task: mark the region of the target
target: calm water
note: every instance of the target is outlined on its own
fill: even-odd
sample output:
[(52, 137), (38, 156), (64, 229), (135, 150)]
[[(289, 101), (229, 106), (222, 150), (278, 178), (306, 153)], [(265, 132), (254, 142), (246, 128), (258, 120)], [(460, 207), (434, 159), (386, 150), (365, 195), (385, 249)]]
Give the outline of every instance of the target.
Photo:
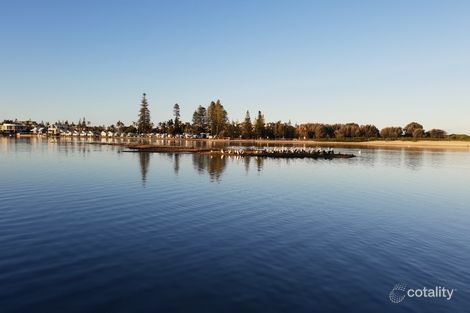
[[(312, 312), (468, 312), (470, 302), (470, 151), (442, 151), (363, 149), (360, 157), (349, 160), (297, 160), (213, 158), (188, 154), (125, 153), (118, 147), (89, 145), (79, 142), (49, 142), (45, 140), (0, 138), (0, 312)], [(407, 298), (399, 304), (390, 303), (389, 293), (394, 285), (402, 281), (412, 288), (443, 286), (456, 289), (451, 300), (427, 298)]]

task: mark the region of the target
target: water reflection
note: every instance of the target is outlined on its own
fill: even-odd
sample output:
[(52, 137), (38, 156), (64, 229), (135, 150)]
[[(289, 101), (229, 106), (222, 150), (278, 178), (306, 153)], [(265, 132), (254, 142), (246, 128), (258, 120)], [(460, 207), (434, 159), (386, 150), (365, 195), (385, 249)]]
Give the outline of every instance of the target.
[(208, 165), (207, 171), (212, 181), (220, 181), (223, 172), (224, 172), (227, 162), (227, 158), (221, 157), (215, 157), (209, 156), (211, 157), (206, 157), (208, 161), (207, 163)]
[(223, 173), (227, 165), (227, 157), (215, 157), (206, 155), (198, 154), (193, 154), (192, 156), (193, 166), (199, 174), (208, 173), (210, 177), (211, 181), (220, 181)]
[[(421, 169), (426, 161), (427, 158), (432, 158), (435, 153), (427, 150), (419, 149), (385, 149), (382, 148), (378, 149), (372, 149), (362, 150), (362, 153), (357, 156), (352, 163), (363, 166), (374, 166), (378, 161), (380, 166), (400, 168), (404, 167), (410, 170), (416, 171)], [(432, 167), (437, 167), (443, 165), (438, 162), (433, 162)]]
[(404, 163), (407, 168), (412, 170), (414, 171), (419, 170), (423, 167), (423, 163), (424, 151), (422, 150), (403, 150), (404, 154), (403, 159), (404, 159)]
[(257, 171), (260, 172), (261, 172), (264, 164), (264, 160), (266, 159), (259, 157), (254, 158), (256, 159)]
[(447, 153), (443, 151), (437, 151), (433, 153), (432, 153), (430, 157), (430, 162), (432, 167), (438, 167), (442, 164), (445, 164), (446, 160)]
[(361, 166), (364, 164), (368, 164), (368, 162), (373, 163), (377, 161), (379, 162), (378, 167), (383, 166), (399, 168), (402, 166), (402, 163), (404, 155), (405, 155), (403, 150), (396, 150), (398, 149), (392, 150), (380, 149), (378, 153), (379, 154), (374, 155), (369, 152), (371, 150), (367, 150), (367, 155), (369, 156), (369, 160), (364, 160), (367, 162), (362, 162)]
[[(380, 150), (378, 149), (353, 149), (348, 153), (351, 153), (357, 155), (357, 161), (354, 163), (361, 166), (364, 166), (370, 168), (375, 167), (380, 155)], [(349, 163), (352, 165), (354, 162)]]
[(180, 155), (179, 153), (175, 153), (174, 155), (174, 159), (173, 163), (174, 167), (174, 171), (175, 175), (178, 175), (180, 167)]
[[(428, 166), (435, 168), (442, 167), (447, 163), (450, 150), (442, 149), (388, 148), (344, 147), (335, 147), (336, 152), (353, 153), (359, 157), (345, 161), (336, 161), (341, 164), (347, 163), (350, 167), (363, 166), (369, 167), (382, 166), (407, 169), (413, 171), (420, 171)], [(118, 146), (96, 144), (96, 140), (90, 139), (66, 138), (51, 138), (31, 137), (19, 138), (0, 137), (0, 151), (4, 156), (8, 155), (18, 157), (17, 153), (39, 153), (45, 155), (59, 152), (62, 157), (69, 158), (78, 155), (88, 158), (92, 152), (118, 152), (124, 149)], [(207, 174), (212, 181), (220, 181), (229, 163), (233, 163), (244, 168), (246, 175), (252, 168), (260, 174), (265, 166), (273, 162), (279, 162), (279, 160), (246, 157), (242, 158), (230, 157), (211, 157), (206, 155), (194, 154), (187, 157), (192, 159), (193, 167), (199, 174)], [(190, 141), (185, 140), (177, 141), (171, 141), (159, 140), (151, 143), (159, 144), (178, 145), (204, 147), (217, 147), (226, 146), (230, 143), (222, 142)], [(170, 153), (162, 155), (168, 162), (172, 162), (174, 174), (178, 175), (184, 167), (185, 156), (178, 153)], [(147, 180), (150, 163), (150, 153), (139, 153), (140, 170), (144, 186)], [(282, 161), (285, 166), (299, 162), (304, 166), (309, 166), (310, 162), (315, 162), (319, 160), (291, 160), (287, 159)], [(126, 140), (115, 139), (111, 142), (126, 142)], [(269, 144), (269, 146), (281, 146), (279, 145)], [(106, 140), (108, 144), (112, 140)]]
[(85, 157), (95, 149), (85, 140), (78, 140), (54, 138), (36, 137), (6, 137), (0, 136), (0, 152), (23, 152), (36, 153), (61, 152), (64, 156), (68, 157), (69, 155), (78, 153), (83, 155)]
[(141, 152), (137, 154), (140, 156), (139, 157), (140, 169), (142, 178), (142, 182), (145, 187), (145, 185), (147, 180), (147, 176), (150, 162), (150, 152)]
[(247, 157), (243, 159), (244, 163), (245, 170), (246, 174), (248, 174), (250, 166), (251, 157)]

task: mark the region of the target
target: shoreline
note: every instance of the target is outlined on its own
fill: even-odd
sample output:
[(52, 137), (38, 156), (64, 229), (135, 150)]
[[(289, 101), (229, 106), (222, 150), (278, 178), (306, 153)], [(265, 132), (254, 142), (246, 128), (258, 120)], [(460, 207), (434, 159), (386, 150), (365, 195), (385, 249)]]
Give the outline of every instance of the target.
[[(276, 140), (272, 139), (207, 139), (185, 138), (160, 138), (138, 137), (97, 137), (93, 143), (100, 143), (96, 139), (106, 140), (110, 142), (100, 142), (104, 144), (113, 142), (118, 143), (123, 140), (131, 140), (135, 143), (142, 142), (150, 143), (157, 142), (178, 142), (187, 141), (200, 142), (234, 144), (271, 145), (269, 144), (282, 145), (295, 145), (345, 147), (364, 147), (387, 148), (393, 148), (446, 149), (470, 150), (470, 141), (448, 140), (382, 140), (360, 141), (334, 141), (312, 140), (301, 140), (295, 139), (291, 140), (281, 139)], [(17, 136), (17, 138), (49, 138), (45, 136), (29, 135)], [(91, 138), (73, 137), (65, 137), (68, 139), (75, 138), (89, 139)], [(63, 137), (52, 137), (58, 139)]]
[(251, 140), (238, 139), (234, 140), (214, 139), (208, 141), (214, 141), (240, 143), (269, 144), (292, 144), (313, 145), (326, 146), (324, 145), (335, 146), (375, 147), (398, 148), (422, 148), (461, 149), (470, 150), (470, 141), (435, 140), (421, 140), (417, 141), (405, 140), (389, 140), (391, 141), (384, 140), (362, 141), (327, 141), (305, 140), (269, 140), (265, 139)]

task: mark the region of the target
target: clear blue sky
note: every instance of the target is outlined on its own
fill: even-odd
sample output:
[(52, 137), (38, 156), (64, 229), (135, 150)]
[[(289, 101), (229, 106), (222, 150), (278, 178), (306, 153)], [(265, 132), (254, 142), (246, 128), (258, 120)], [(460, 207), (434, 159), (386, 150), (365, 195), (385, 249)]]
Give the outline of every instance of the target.
[(157, 122), (171, 118), (173, 103), (181, 105), (183, 119), (189, 120), (195, 108), (219, 97), (233, 120), (242, 120), (247, 109), (254, 115), (259, 108), (269, 121), (282, 120), (296, 122), (344, 122), (373, 123), (379, 127), (404, 124), (414, 120), (422, 122), (426, 128), (443, 128), (453, 132), (470, 132), (470, 1), (225, 1), (132, 1), (0, 0), (0, 119), (17, 117), (21, 119), (78, 121), (83, 115), (94, 124), (115, 123), (118, 119), (128, 123), (136, 119), (142, 92), (147, 92), (153, 121)]

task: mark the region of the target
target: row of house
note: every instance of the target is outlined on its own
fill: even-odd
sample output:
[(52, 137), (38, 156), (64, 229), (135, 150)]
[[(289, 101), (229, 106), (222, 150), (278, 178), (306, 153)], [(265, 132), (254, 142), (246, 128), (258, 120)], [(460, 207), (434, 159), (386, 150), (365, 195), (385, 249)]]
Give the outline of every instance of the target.
[(27, 122), (5, 122), (0, 125), (0, 133), (11, 136), (16, 134), (25, 135), (23, 134), (32, 135), (57, 136), (76, 137), (104, 137), (108, 138), (125, 137), (143, 137), (159, 139), (177, 138), (180, 139), (209, 138), (213, 138), (209, 133), (191, 134), (187, 133), (174, 135), (166, 133), (157, 133), (143, 134), (106, 130), (101, 131), (87, 130), (75, 130), (60, 124), (55, 124), (46, 126), (42, 124), (38, 124), (34, 122), (29, 121)]
[(13, 134), (25, 132), (28, 130), (28, 127), (25, 125), (21, 123), (15, 123), (4, 123), (0, 125), (0, 132), (7, 134)]

